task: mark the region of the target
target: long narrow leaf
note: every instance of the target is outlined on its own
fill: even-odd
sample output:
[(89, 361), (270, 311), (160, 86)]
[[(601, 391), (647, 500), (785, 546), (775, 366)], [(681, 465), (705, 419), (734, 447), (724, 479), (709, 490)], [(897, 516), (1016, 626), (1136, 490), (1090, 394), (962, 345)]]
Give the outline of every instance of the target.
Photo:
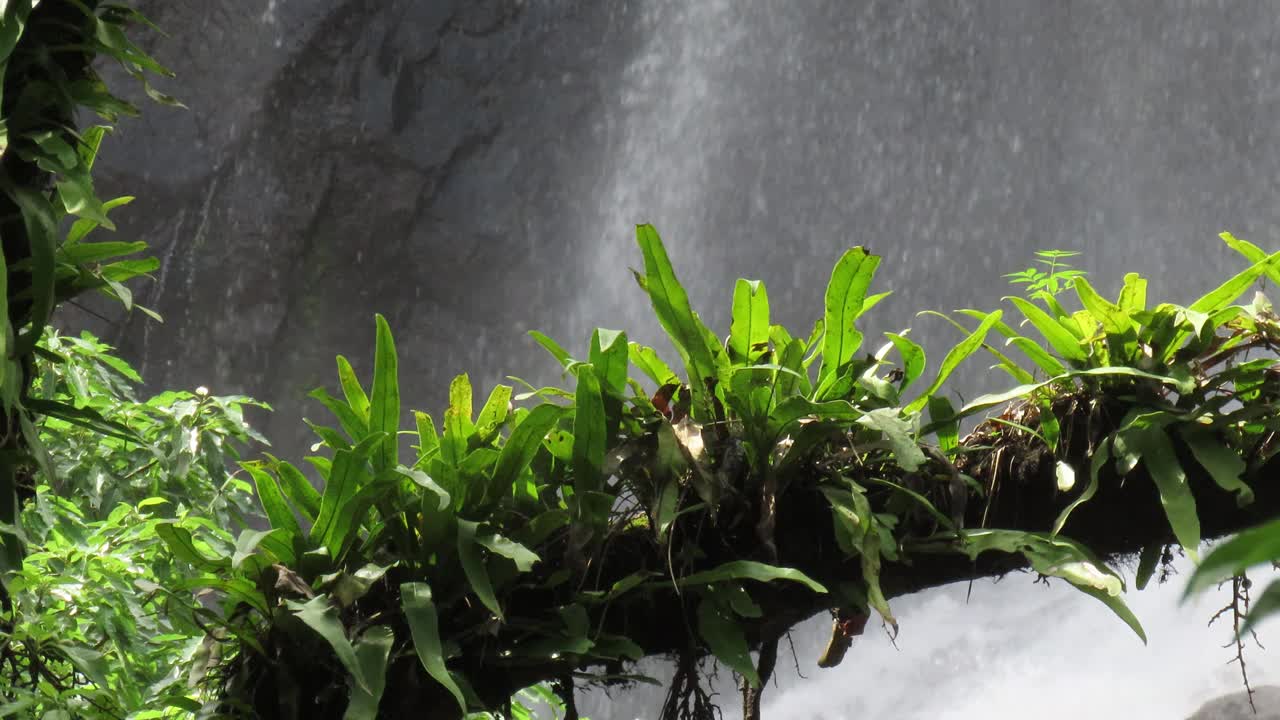
[(986, 334), (994, 324), (1000, 320), (1001, 311), (997, 310), (987, 316), (971, 334), (949, 351), (940, 365), (938, 373), (933, 382), (924, 393), (905, 408), (907, 414), (919, 412), (955, 369), (966, 359), (985, 343)]
[(494, 497), (510, 493), (520, 475), (528, 466), (540, 448), (546, 435), (565, 413), (566, 409), (555, 405), (543, 404), (532, 409), (515, 427), (503, 447), (495, 464), (490, 485), (490, 495)]
[(241, 465), (253, 478), (259, 500), (272, 528), (282, 529), (293, 537), (302, 537), (301, 529), (276, 480), (270, 473), (255, 464), (243, 463)]
[(493, 589), (492, 583), (483, 559), (476, 539), (478, 524), (472, 521), (458, 519), (457, 524), (458, 531), (457, 540), (458, 556), (465, 575), (473, 591), (482, 604), (487, 608), (501, 621), (504, 617)]
[(349, 640), (337, 610), (326, 595), (319, 595), (305, 603), (287, 601), (288, 606), (299, 619), (324, 639), (333, 650), (337, 658), (359, 687), (367, 692), (372, 692), (371, 683), (364, 673), (362, 664), (357, 660), (354, 648)]
[(439, 630), (438, 614), (432, 598), (430, 586), (424, 583), (412, 582), (402, 584), (400, 589), (402, 608), (409, 626), (415, 652), (427, 674), (442, 686), (455, 698), (461, 711), (467, 710), (465, 696), (446, 667)]
[(1280, 265), (1280, 251), (1254, 263), (1250, 268), (1239, 273), (1221, 285), (1200, 298), (1189, 306), (1188, 310), (1209, 314), (1216, 312), (1228, 306), (1249, 288), (1260, 275), (1274, 273)]
[(355, 659), (368, 686), (367, 689), (357, 686), (352, 688), (348, 707), (344, 713), (343, 720), (375, 720), (378, 716), (378, 707), (385, 688), (387, 665), (394, 638), (393, 630), (385, 625), (376, 625), (365, 630), (354, 648)]
[(1071, 363), (1085, 363), (1088, 356), (1076, 337), (1056, 319), (1051, 317), (1037, 306), (1022, 298), (1013, 296), (1006, 298), (1014, 304), (1061, 357)]
[(349, 520), (350, 509), (349, 504), (359, 490), (362, 477), (367, 477), (367, 472), (363, 469), (364, 459), (353, 452), (355, 451), (335, 450), (333, 463), (323, 493), (319, 513), (310, 533), (311, 541), (323, 543), (329, 550), (332, 557), (336, 558), (341, 549), (336, 541), (343, 535), (342, 528)]
[(637, 277), (648, 294), (658, 319), (685, 363), (693, 396), (693, 412), (695, 419), (704, 422), (714, 420), (713, 403), (707, 392), (707, 382), (720, 380), (720, 373), (715, 354), (707, 342), (708, 331), (692, 309), (686, 292), (677, 279), (663, 244), (656, 230), (651, 225), (639, 225), (637, 229), (637, 240), (644, 257), (645, 274)]
[(336, 362), (338, 367), (339, 379), (348, 405), (357, 416), (365, 420), (367, 425), (369, 419), (370, 405), (369, 400), (349, 361), (343, 355), (337, 355)]
[(375, 472), (381, 472), (394, 468), (398, 463), (398, 433), (400, 417), (400, 395), (398, 381), (398, 360), (393, 337), (386, 319), (380, 314), (375, 316), (376, 326), (375, 366), (369, 409), (369, 429), (371, 433), (381, 432), (386, 434), (386, 438), (372, 454), (371, 459)]

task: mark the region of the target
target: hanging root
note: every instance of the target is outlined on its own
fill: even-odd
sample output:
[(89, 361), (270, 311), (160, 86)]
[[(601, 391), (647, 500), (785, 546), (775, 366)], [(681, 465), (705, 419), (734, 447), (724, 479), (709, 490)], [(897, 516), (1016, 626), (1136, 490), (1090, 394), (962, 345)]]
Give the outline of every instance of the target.
[[(1255, 716), (1257, 712), (1253, 697), (1256, 691), (1251, 687), (1244, 657), (1244, 639), (1241, 633), (1242, 620), (1249, 610), (1250, 602), (1250, 591), (1252, 583), (1244, 572), (1231, 578), (1232, 588), (1231, 602), (1216, 612), (1209, 621), (1209, 625), (1230, 611), (1233, 624), (1233, 638), (1224, 647), (1235, 647), (1235, 655), (1228, 663), (1238, 663), (1250, 706)], [(1252, 627), (1249, 632), (1254, 642), (1260, 649), (1264, 649)]]
[(712, 695), (701, 686), (698, 671), (698, 656), (696, 652), (689, 650), (678, 655), (676, 672), (672, 680), (663, 708), (660, 720), (723, 720), (722, 713), (712, 700)]

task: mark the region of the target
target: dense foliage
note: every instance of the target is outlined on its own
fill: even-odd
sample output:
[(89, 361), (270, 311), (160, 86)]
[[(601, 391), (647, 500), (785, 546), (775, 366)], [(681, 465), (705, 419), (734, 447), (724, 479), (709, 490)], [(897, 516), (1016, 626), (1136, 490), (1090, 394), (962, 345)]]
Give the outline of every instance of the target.
[(98, 426), (88, 427), (47, 415), (36, 426), (47, 464), (34, 499), (25, 506), (20, 522), (30, 551), (21, 570), (7, 578), (17, 611), (9, 618), (0, 659), (0, 675), (10, 680), (0, 716), (21, 712), (33, 717), (170, 717), (199, 708), (201, 668), (215, 657), (220, 645), (209, 631), (221, 619), (191, 592), (197, 572), (174, 558), (155, 530), (160, 521), (200, 527), (212, 541), (231, 551), (235, 540), (229, 530), (253, 515), (250, 484), (227, 473), (227, 462), (238, 458), (236, 445), (260, 439), (243, 421), (247, 398), (210, 396), (202, 387), (195, 393), (166, 392), (143, 401), (134, 396), (135, 372), (91, 336), (67, 337), (49, 333), (40, 346), (53, 362), (43, 363), (33, 396), (94, 412), (106, 423), (130, 430), (127, 436), (103, 434)]
[[(859, 247), (844, 253), (831, 272), (821, 317), (807, 334), (774, 325), (764, 285), (741, 279), (732, 296), (732, 323), (723, 341), (694, 312), (654, 228), (637, 228), (644, 269), (635, 276), (679, 357), (675, 364), (616, 330), (595, 330), (583, 359), (534, 332), (564, 371), (565, 387), (496, 386), (481, 404), (466, 374), (454, 380), (443, 416), (403, 412), (392, 329), (378, 316), (372, 377), (363, 379), (339, 356), (337, 392), (315, 391), (334, 424), (312, 424), (319, 441), (301, 466), (267, 455), (243, 462), (236, 445), (261, 439), (243, 422), (247, 398), (180, 392), (136, 398), (137, 374), (93, 337), (57, 334), (47, 327), (57, 303), (94, 289), (133, 307), (126, 280), (156, 268), (154, 259), (127, 259), (146, 246), (89, 237), (126, 198), (103, 202), (92, 192), (91, 169), (106, 126), (76, 130), (77, 107), (110, 121), (134, 109), (107, 92), (90, 61), (108, 55), (136, 76), (164, 71), (123, 35), (132, 10), (91, 0), (25, 0), (2, 5), (0, 214), (6, 325), (0, 329), (0, 717), (461, 717), (468, 713), (530, 717), (524, 702), (549, 704), (575, 719), (574, 685), (630, 683), (629, 662), (659, 653), (678, 659), (663, 718), (711, 718), (714, 709), (699, 672), (712, 657), (742, 679), (744, 714), (755, 718), (784, 632), (823, 609), (834, 614), (832, 643), (819, 664), (835, 665), (872, 614), (893, 632), (892, 597), (943, 582), (1023, 568), (1061, 578), (1108, 606), (1141, 637), (1144, 630), (1123, 602), (1124, 579), (1106, 560), (1141, 553), (1136, 585), (1145, 585), (1172, 544), (1194, 556), (1202, 541), (1278, 515), (1280, 492), (1263, 482), (1280, 472), (1280, 375), (1275, 358), (1280, 319), (1261, 292), (1238, 304), (1262, 277), (1280, 282), (1280, 256), (1224, 234), (1246, 263), (1239, 273), (1189, 305), (1148, 304), (1145, 279), (1130, 273), (1113, 301), (1055, 251), (1041, 253), (1038, 267), (1010, 275), (1027, 293), (1006, 299), (1022, 322), (1006, 322), (1004, 311), (962, 310), (948, 317), (964, 334), (930, 373), (923, 348), (904, 329), (868, 353), (858, 320), (888, 294), (869, 294), (881, 258)], [(1280, 524), (1273, 521), (1219, 546), (1201, 563), (1188, 592), (1234, 575), (1237, 595), (1248, 567), (1280, 557)], [(954, 408), (944, 389), (959, 364), (985, 351), (1017, 386)], [(1254, 616), (1280, 610), (1280, 585), (1259, 597)], [(999, 409), (962, 439), (963, 419)]]
[[(1102, 297), (1081, 274), (1068, 277), (1081, 309), (1068, 311), (1050, 287), (1009, 299), (1036, 335), (1023, 335), (994, 312), (961, 311), (979, 322), (945, 357), (926, 388), (909, 401), (902, 396), (926, 375), (924, 350), (904, 333), (890, 333), (876, 354), (864, 354), (856, 320), (885, 295), (867, 295), (880, 258), (854, 247), (832, 271), (824, 315), (806, 341), (771, 323), (765, 288), (745, 279), (735, 288), (731, 332), (723, 343), (692, 311), (655, 231), (644, 225), (637, 232), (646, 270), (636, 276), (682, 359), (684, 375), (619, 331), (597, 330), (584, 361), (535, 333), (575, 383), (569, 388), (495, 387), (477, 413), (468, 377), (456, 378), (442, 422), (417, 412), (412, 429), (402, 429), (396, 352), (389, 327), (378, 318), (373, 382), (364, 386), (343, 357), (337, 361), (342, 398), (316, 391), (338, 426), (315, 425), (320, 453), (307, 458), (317, 483), (286, 461), (247, 464), (271, 529), (245, 531), (235, 553), (214, 553), (183, 533), (171, 544), (184, 558), (245, 589), (226, 598), (236, 635), (257, 638), (229, 662), (228, 696), (274, 718), (337, 713), (350, 695), (345, 717), (371, 717), (445, 699), (464, 709), (500, 706), (514, 689), (544, 679), (571, 686), (576, 672), (597, 666), (601, 683), (623, 678), (624, 662), (659, 651), (683, 657), (665, 716), (703, 716), (710, 707), (693, 674), (697, 658), (710, 653), (743, 677), (749, 704), (768, 671), (769, 644), (794, 621), (782, 608), (838, 608), (848, 619), (873, 611), (895, 628), (883, 581), (888, 568), (922, 567), (930, 556), (1017, 553), (1040, 575), (1061, 577), (1109, 606), (1141, 636), (1144, 631), (1122, 600), (1123, 578), (1099, 556), (1127, 549), (1087, 527), (1094, 549), (1063, 532), (1107, 479), (1149, 484), (1165, 530), (1134, 529), (1154, 549), (1175, 541), (1194, 555), (1203, 535), (1188, 462), (1235, 505), (1254, 501), (1249, 481), (1276, 456), (1275, 359), (1243, 359), (1251, 349), (1274, 349), (1280, 328), (1265, 296), (1233, 305), (1263, 275), (1280, 276), (1280, 258), (1227, 235), (1224, 240), (1251, 261), (1245, 269), (1189, 306), (1146, 305), (1146, 280), (1130, 273), (1116, 302)], [(1001, 451), (1053, 467), (1056, 516), (1049, 527), (1002, 525)], [(939, 390), (961, 361), (984, 349), (1021, 385), (954, 409)], [(960, 442), (959, 419), (1012, 402), (1016, 404)], [(993, 330), (1028, 358), (1026, 368), (985, 340)], [(654, 607), (684, 620), (655, 633)]]

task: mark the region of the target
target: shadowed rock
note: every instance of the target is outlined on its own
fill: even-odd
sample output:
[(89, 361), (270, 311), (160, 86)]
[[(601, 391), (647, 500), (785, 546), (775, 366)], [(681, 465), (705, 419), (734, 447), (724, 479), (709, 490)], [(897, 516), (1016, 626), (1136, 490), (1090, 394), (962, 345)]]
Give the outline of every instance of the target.
[(1247, 691), (1242, 691), (1222, 696), (1206, 703), (1187, 720), (1280, 720), (1280, 686), (1265, 686), (1256, 689), (1253, 698), (1253, 705), (1257, 710), (1256, 714), (1250, 705)]

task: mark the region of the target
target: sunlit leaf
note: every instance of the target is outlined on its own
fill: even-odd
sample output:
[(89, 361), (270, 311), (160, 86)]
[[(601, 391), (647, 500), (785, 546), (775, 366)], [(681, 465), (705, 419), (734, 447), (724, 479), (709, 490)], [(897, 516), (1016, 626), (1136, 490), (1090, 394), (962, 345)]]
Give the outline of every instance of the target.
[(734, 288), (729, 348), (734, 360), (739, 363), (754, 363), (767, 351), (770, 324), (768, 295), (762, 282), (738, 279)]
[(863, 247), (855, 247), (846, 251), (834, 267), (825, 294), (824, 333), (822, 345), (822, 363), (818, 372), (819, 384), (826, 378), (835, 374), (852, 359), (862, 341), (862, 335), (856, 328), (856, 320), (863, 312), (867, 291), (880, 261), (880, 257), (869, 253)]
[(712, 401), (706, 392), (707, 381), (718, 381), (722, 372), (712, 345), (707, 342), (709, 332), (690, 306), (687, 293), (678, 281), (659, 235), (651, 225), (638, 225), (637, 240), (644, 256), (645, 274), (637, 277), (650, 298), (657, 318), (685, 363), (693, 398), (693, 411), (696, 418), (704, 422), (713, 419)]

